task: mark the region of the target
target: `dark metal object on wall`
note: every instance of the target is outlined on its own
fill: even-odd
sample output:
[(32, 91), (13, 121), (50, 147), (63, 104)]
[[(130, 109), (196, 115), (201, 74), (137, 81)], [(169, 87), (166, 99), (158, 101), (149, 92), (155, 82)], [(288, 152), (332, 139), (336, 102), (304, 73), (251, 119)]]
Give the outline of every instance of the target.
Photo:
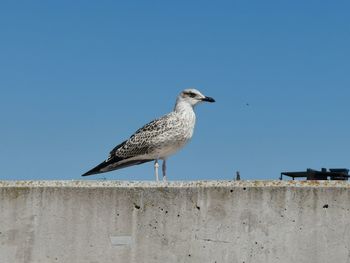
[(335, 168), (327, 170), (326, 168), (322, 168), (321, 171), (316, 170), (308, 168), (306, 171), (288, 172), (282, 172), (280, 176), (280, 180), (284, 179), (283, 178), (283, 174), (285, 176), (292, 177), (293, 181), (296, 178), (306, 178), (306, 180), (329, 180), (327, 179), (334, 180), (346, 180), (350, 177), (349, 173), (349, 169), (343, 168)]

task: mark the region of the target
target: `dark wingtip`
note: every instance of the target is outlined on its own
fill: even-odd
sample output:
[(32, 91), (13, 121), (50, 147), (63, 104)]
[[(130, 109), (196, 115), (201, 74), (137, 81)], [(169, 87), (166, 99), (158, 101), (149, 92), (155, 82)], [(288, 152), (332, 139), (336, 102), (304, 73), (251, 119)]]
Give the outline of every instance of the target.
[(100, 170), (109, 164), (108, 163), (108, 162), (105, 161), (101, 163), (95, 167), (83, 174), (80, 176), (86, 176), (102, 173), (104, 173)]
[(88, 176), (93, 174), (95, 173), (93, 173), (89, 171), (90, 172), (87, 172), (81, 175), (82, 176)]
[(89, 171), (85, 173), (80, 176), (87, 176), (95, 174), (97, 174), (90, 171)]

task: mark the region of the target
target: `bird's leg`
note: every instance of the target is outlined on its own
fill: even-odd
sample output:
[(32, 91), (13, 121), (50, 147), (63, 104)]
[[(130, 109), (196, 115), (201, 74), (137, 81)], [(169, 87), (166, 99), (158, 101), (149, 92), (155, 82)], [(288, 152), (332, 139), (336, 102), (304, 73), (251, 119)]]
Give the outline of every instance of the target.
[(162, 168), (163, 177), (163, 181), (166, 181), (166, 159), (163, 159)]
[(156, 159), (154, 163), (154, 167), (156, 180), (158, 183), (159, 180), (158, 173), (159, 163), (158, 165), (158, 160)]

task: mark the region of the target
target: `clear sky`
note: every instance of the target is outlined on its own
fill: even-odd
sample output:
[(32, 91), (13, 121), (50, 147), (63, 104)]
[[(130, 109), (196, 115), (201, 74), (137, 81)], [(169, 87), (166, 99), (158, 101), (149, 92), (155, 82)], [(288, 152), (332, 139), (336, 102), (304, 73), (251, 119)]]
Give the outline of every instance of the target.
[[(168, 175), (170, 180), (233, 179), (236, 170), (240, 171), (243, 179), (277, 179), (281, 171), (328, 167), (350, 167), (349, 151), (350, 73), (350, 1), (129, 1), (63, 1), (0, 1), (0, 151), (1, 179), (81, 179), (80, 175), (105, 159), (111, 149), (149, 121), (172, 110), (178, 93), (187, 87), (195, 87), (203, 93), (216, 99), (217, 103), (200, 105), (196, 108), (197, 124), (193, 139), (186, 147), (168, 160)], [(83, 179), (153, 180), (153, 163), (148, 163), (104, 174), (88, 177)]]

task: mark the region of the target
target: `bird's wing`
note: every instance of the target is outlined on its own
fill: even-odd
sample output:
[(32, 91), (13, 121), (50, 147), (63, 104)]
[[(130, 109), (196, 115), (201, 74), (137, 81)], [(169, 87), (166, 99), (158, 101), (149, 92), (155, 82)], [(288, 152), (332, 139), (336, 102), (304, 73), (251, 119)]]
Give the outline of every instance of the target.
[(113, 158), (116, 156), (120, 158), (125, 158), (134, 157), (140, 155), (146, 155), (152, 151), (157, 145), (156, 144), (157, 140), (160, 139), (161, 135), (167, 134), (171, 130), (175, 128), (180, 125), (178, 119), (171, 113), (158, 119), (156, 119), (137, 130), (129, 139), (115, 147), (110, 153), (108, 160)]
[(154, 120), (136, 131), (130, 138), (113, 148), (106, 160), (84, 174), (82, 175), (84, 176), (106, 172), (151, 161), (153, 159), (146, 156), (151, 153), (156, 148), (165, 141), (171, 141), (176, 129), (181, 126), (179, 119), (172, 113), (169, 114)]

